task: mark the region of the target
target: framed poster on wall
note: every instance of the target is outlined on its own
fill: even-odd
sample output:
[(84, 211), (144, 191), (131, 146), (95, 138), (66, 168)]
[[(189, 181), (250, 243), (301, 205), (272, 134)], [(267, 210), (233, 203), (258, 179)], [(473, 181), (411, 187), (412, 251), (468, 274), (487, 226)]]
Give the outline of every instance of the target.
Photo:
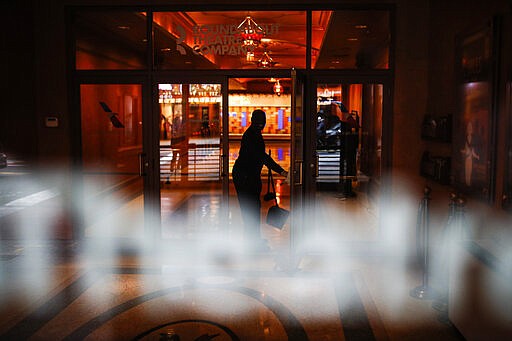
[(496, 18), (477, 29), (457, 36), (456, 53), (457, 104), (453, 127), (453, 149), (452, 153), (454, 186), (461, 192), (468, 195), (488, 202), (492, 200), (494, 192), (495, 143), (496, 79), (497, 36), (498, 30), (498, 23)]

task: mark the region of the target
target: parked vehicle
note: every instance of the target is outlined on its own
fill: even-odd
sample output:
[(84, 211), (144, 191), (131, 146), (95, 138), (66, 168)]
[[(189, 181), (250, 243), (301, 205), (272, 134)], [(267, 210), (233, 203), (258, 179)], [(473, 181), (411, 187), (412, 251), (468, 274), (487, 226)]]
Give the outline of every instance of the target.
[(3, 147), (0, 143), (0, 168), (4, 168), (7, 167), (7, 156), (3, 151)]
[[(346, 132), (347, 126), (341, 119), (342, 113), (348, 113), (347, 109), (343, 103), (339, 101), (331, 101), (326, 104), (321, 105), (317, 114), (317, 125), (316, 129), (317, 139), (317, 149), (322, 150), (330, 149), (331, 150), (339, 150), (341, 147), (341, 138)], [(325, 98), (321, 97), (322, 102), (326, 102)]]
[(317, 126), (316, 130), (317, 134), (317, 149), (340, 149), (340, 145), (342, 130), (342, 125), (340, 119), (335, 115), (326, 114), (323, 110), (320, 110), (317, 115)]

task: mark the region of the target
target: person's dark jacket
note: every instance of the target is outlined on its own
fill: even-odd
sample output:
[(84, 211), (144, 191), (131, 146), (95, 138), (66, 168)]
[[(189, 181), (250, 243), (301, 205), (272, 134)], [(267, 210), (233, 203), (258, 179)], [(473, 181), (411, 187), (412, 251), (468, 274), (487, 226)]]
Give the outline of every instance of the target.
[(266, 151), (264, 140), (260, 131), (251, 126), (243, 133), (239, 155), (234, 165), (233, 172), (240, 172), (252, 177), (260, 177), (263, 165), (267, 166), (274, 171), (278, 173), (282, 173), (285, 170), (271, 158)]

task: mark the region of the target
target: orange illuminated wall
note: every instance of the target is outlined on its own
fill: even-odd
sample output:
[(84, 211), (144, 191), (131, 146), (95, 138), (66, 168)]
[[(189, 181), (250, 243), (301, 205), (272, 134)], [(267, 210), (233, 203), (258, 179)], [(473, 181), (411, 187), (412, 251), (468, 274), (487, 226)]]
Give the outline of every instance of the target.
[(291, 132), (291, 98), (289, 94), (284, 94), (280, 96), (272, 94), (251, 93), (253, 94), (230, 94), (229, 99), (229, 108), (228, 112), (229, 118), (229, 134), (242, 134), (250, 125), (250, 118), (253, 111), (259, 109), (265, 111), (267, 118), (267, 123), (262, 134), (267, 134), (289, 136)]
[(265, 111), (267, 115), (267, 123), (262, 133), (265, 134), (291, 134), (291, 127), (290, 122), (291, 114), (290, 107), (258, 107), (254, 106), (242, 107), (237, 106), (229, 108), (229, 133), (237, 134), (241, 134), (249, 127), (251, 114), (256, 109), (261, 109)]
[[(86, 170), (124, 173), (129, 172), (138, 173), (137, 153), (142, 149), (142, 118), (141, 85), (130, 85), (102, 84), (100, 85), (82, 85), (80, 89), (81, 95), (82, 156), (83, 165)], [(115, 127), (109, 117), (114, 113), (124, 127)], [(113, 112), (111, 113), (105, 112), (99, 102), (105, 102)]]
[(350, 111), (355, 110), (361, 115), (362, 111), (362, 84), (351, 84), (349, 87), (349, 108), (346, 108)]

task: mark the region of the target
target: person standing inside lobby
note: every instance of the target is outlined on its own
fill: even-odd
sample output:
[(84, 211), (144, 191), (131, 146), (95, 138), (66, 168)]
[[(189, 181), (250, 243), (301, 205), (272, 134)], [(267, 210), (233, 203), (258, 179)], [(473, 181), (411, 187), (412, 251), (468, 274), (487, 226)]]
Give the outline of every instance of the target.
[(262, 189), (261, 172), (264, 164), (273, 171), (287, 178), (288, 173), (267, 154), (263, 137), (262, 132), (266, 124), (266, 114), (263, 110), (257, 109), (252, 112), (251, 119), (251, 125), (247, 128), (242, 137), (241, 144), (238, 156), (233, 167), (233, 180), (237, 194), (244, 226), (244, 237), (246, 241), (254, 246), (258, 249), (267, 249), (266, 241), (261, 236), (260, 226), (261, 206), (261, 193)]

